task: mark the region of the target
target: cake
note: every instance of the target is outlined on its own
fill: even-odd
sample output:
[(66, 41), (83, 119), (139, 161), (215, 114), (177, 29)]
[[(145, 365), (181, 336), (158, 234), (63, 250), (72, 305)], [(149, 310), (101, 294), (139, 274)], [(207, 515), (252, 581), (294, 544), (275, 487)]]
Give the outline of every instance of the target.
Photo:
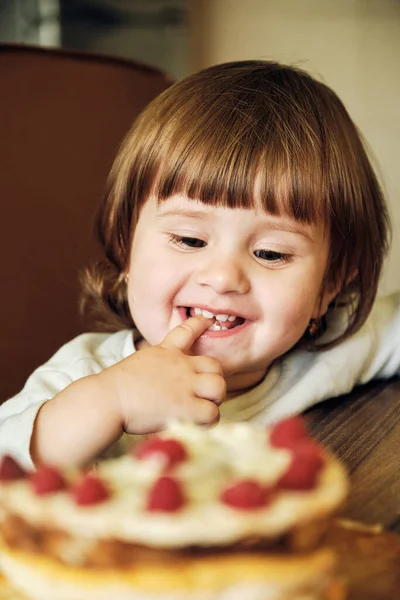
[(344, 594), (332, 550), (324, 546), (324, 534), (347, 494), (348, 478), (341, 463), (310, 438), (302, 420), (296, 417), (279, 422), (268, 429), (246, 423), (222, 424), (210, 429), (183, 423), (173, 423), (165, 431), (147, 438), (122, 457), (100, 462), (91, 471), (61, 470), (45, 465), (29, 475), (8, 455), (0, 462), (0, 530), (2, 535), (1, 566), (7, 578), (31, 599), (47, 600), (342, 600)]

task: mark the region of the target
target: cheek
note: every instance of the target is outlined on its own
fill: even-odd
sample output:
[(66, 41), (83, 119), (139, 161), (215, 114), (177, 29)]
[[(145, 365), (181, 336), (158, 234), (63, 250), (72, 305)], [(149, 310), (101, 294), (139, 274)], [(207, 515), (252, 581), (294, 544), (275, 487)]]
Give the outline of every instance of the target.
[(312, 316), (315, 305), (318, 301), (319, 293), (319, 281), (307, 283), (299, 280), (298, 281), (286, 282), (282, 285), (276, 287), (273, 294), (266, 295), (266, 299), (264, 305), (264, 312), (265, 318), (269, 325), (274, 328), (279, 337), (291, 339), (295, 344), (302, 335), (307, 327)]
[(128, 299), (133, 320), (137, 326), (147, 329), (164, 328), (170, 315), (170, 309), (177, 293), (182, 287), (185, 280), (185, 275), (167, 251), (155, 252), (148, 248), (136, 253), (134, 248), (131, 255), (131, 264), (129, 272)]
[(302, 332), (306, 327), (310, 319), (311, 312), (311, 307), (308, 302), (307, 298), (300, 296), (297, 294), (290, 297), (286, 297), (286, 301), (282, 301), (279, 309), (281, 317), (280, 319), (285, 331), (289, 333)]
[(163, 277), (163, 270), (162, 257), (153, 249), (155, 245), (150, 239), (149, 243), (144, 243), (139, 236), (137, 243), (133, 247), (131, 253), (130, 260), (129, 279), (131, 296), (137, 299), (148, 293), (149, 290), (154, 289), (154, 284)]

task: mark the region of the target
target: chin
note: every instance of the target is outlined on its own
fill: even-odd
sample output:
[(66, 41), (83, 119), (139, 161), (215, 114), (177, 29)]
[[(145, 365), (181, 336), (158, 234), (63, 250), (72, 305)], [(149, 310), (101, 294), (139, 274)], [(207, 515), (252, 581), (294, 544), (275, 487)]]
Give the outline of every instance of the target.
[(210, 351), (208, 352), (203, 352), (200, 354), (216, 359), (220, 364), (222, 368), (224, 377), (237, 376), (241, 375), (246, 376), (250, 375), (253, 371), (257, 371), (260, 369), (255, 369), (244, 360), (240, 360), (240, 358), (236, 355), (234, 360), (232, 360), (232, 357), (221, 354), (217, 352)]

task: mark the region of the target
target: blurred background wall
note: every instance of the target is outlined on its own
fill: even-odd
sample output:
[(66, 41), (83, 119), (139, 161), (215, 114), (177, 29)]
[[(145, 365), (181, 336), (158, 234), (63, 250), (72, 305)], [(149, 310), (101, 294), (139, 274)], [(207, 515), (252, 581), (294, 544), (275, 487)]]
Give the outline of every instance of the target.
[(0, 0), (0, 40), (25, 42), (60, 46), (134, 58), (161, 68), (177, 79), (199, 69), (219, 62), (252, 58), (272, 59), (300, 66), (324, 81), (338, 93), (365, 137), (387, 193), (393, 222), (394, 238), (381, 289), (385, 292), (400, 288), (400, 113), (400, 0)]
[(189, 72), (187, 8), (187, 0), (0, 0), (0, 41), (34, 43), (51, 46), (56, 46), (131, 58), (153, 65), (168, 72), (176, 79), (183, 77)]

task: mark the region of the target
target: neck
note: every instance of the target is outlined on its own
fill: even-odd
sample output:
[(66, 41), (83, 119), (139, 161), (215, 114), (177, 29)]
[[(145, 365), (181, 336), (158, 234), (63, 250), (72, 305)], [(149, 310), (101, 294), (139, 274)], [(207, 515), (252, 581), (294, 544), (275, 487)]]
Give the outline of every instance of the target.
[(225, 377), (227, 384), (227, 400), (234, 398), (247, 392), (253, 388), (261, 382), (265, 377), (268, 371), (264, 369), (258, 371), (246, 373), (240, 373), (229, 375), (229, 374)]

